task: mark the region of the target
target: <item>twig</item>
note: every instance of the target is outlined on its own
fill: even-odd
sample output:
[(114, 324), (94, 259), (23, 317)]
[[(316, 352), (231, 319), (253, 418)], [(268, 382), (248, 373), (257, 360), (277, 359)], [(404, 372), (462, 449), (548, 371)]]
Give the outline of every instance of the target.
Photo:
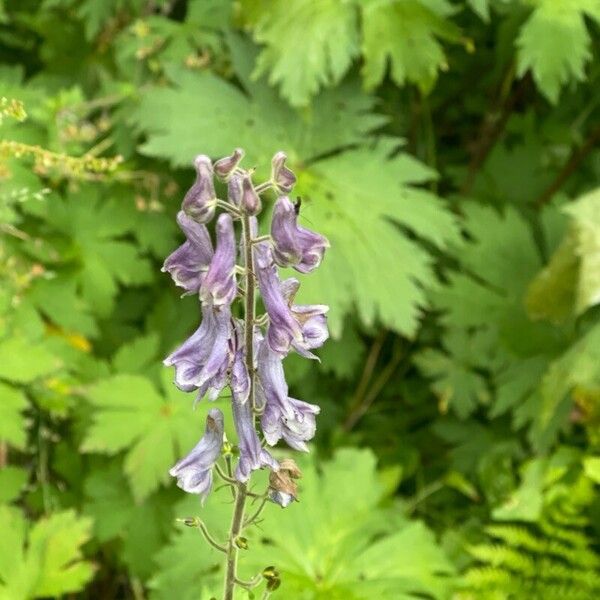
[(259, 506), (255, 512), (249, 517), (245, 520), (242, 528), (245, 528), (253, 524), (260, 515), (266, 504), (268, 500), (268, 496), (269, 495), (265, 494)]
[(545, 189), (535, 201), (535, 206), (540, 207), (550, 201), (554, 195), (563, 185), (567, 180), (577, 169), (581, 163), (594, 148), (596, 143), (600, 141), (600, 126), (597, 126), (586, 139), (581, 147), (573, 149), (568, 160), (551, 184)]

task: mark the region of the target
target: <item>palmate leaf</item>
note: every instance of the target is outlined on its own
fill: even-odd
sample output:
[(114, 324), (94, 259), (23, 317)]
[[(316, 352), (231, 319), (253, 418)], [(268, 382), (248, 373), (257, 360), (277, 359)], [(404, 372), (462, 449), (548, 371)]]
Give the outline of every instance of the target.
[(2, 540), (0, 547), (0, 597), (12, 600), (24, 600), (39, 598), (55, 597), (79, 591), (93, 577), (94, 569), (92, 564), (82, 560), (81, 546), (90, 538), (91, 520), (77, 517), (73, 510), (54, 514), (35, 523), (28, 533), (25, 519), (18, 511), (7, 506), (0, 506), (0, 536)]
[(115, 454), (126, 449), (124, 467), (135, 499), (140, 502), (159, 486), (161, 482), (167, 482), (169, 468), (198, 441), (205, 424), (199, 412), (191, 415), (190, 396), (179, 391), (172, 385), (170, 373), (163, 368), (162, 375), (164, 395), (157, 390), (150, 380), (142, 376), (120, 374), (98, 382), (88, 390), (87, 398), (94, 408), (93, 421), (87, 432), (82, 447), (82, 451)]
[(281, 86), (281, 95), (294, 106), (303, 106), (308, 104), (312, 96), (322, 87), (338, 83), (348, 69), (359, 48), (358, 31), (358, 14), (352, 2), (335, 0), (263, 0), (259, 2), (252, 1), (243, 3), (244, 13), (250, 16), (254, 39), (265, 47), (260, 53), (256, 66), (255, 77), (269, 72), (269, 83)]
[[(251, 96), (210, 73), (193, 74), (172, 68), (170, 72), (176, 88), (153, 88), (144, 93), (135, 117), (138, 128), (147, 133), (148, 139), (141, 149), (143, 153), (167, 158), (177, 165), (187, 165), (195, 154), (202, 152), (215, 157), (229, 153), (233, 147), (243, 146), (248, 152), (247, 163), (259, 166), (259, 173), (266, 174), (271, 156), (276, 149), (286, 150), (299, 179), (297, 191), (307, 198), (301, 218), (303, 224), (330, 237), (332, 245), (320, 270), (304, 279), (303, 299), (331, 304), (330, 325), (334, 335), (340, 335), (344, 316), (357, 306), (362, 320), (372, 324), (377, 318), (390, 328), (408, 335), (414, 334), (425, 296), (422, 287), (433, 279), (430, 255), (395, 224), (401, 224), (422, 238), (441, 246), (458, 235), (455, 219), (435, 195), (414, 187), (432, 178), (435, 173), (404, 153), (395, 153), (400, 141), (384, 139), (372, 147), (369, 134), (383, 119), (371, 113), (374, 99), (361, 93), (355, 83), (349, 82), (322, 94), (311, 110), (301, 114), (295, 112), (270, 89), (258, 87), (250, 81), (249, 74), (252, 68), (252, 47), (232, 37), (236, 70)], [(161, 114), (161, 124), (157, 126), (156, 114)], [(356, 148), (340, 153), (352, 144)]]
[[(242, 578), (248, 578), (272, 564), (281, 573), (282, 584), (272, 597), (294, 600), (364, 600), (377, 597), (405, 600), (427, 597), (439, 599), (450, 597), (453, 568), (435, 542), (434, 535), (420, 522), (406, 520), (379, 506), (387, 494), (375, 468), (375, 458), (369, 450), (339, 449), (332, 461), (317, 466), (314, 457), (306, 456), (299, 461), (304, 474), (300, 482), (300, 501), (283, 510), (271, 503), (267, 506), (259, 529), (248, 530), (251, 551), (240, 556), (239, 566)], [(196, 598), (201, 591), (217, 590), (222, 577), (219, 568), (222, 563), (221, 555), (198, 539), (197, 532), (186, 529), (175, 536), (171, 544), (158, 554), (156, 561), (160, 568), (150, 585), (153, 590), (152, 600), (160, 600), (176, 596), (185, 600)], [(228, 493), (224, 490), (209, 498), (202, 509), (196, 499), (186, 500), (176, 509), (180, 516), (200, 515), (219, 541), (226, 535), (230, 510)], [(238, 598), (245, 598), (245, 593), (240, 591)], [(355, 493), (358, 485), (362, 493)]]
[(439, 70), (448, 69), (443, 49), (437, 38), (455, 42), (460, 40), (460, 32), (457, 27), (431, 8), (430, 3), (414, 0), (362, 0), (363, 14), (363, 43), (362, 48), (364, 56), (363, 76), (367, 87), (372, 88), (379, 84), (386, 75), (388, 60), (391, 64), (391, 77), (399, 86), (409, 82), (416, 84), (425, 92), (430, 91), (434, 84)]
[[(531, 68), (533, 77), (543, 94), (553, 103), (557, 102), (561, 87), (570, 82), (581, 81), (585, 78), (584, 68), (592, 57), (591, 50), (591, 41), (584, 19), (585, 15), (600, 22), (600, 5), (597, 0), (532, 0), (533, 12), (522, 28), (517, 40), (518, 54), (518, 71), (521, 76)], [(557, 46), (556, 40), (562, 40)]]

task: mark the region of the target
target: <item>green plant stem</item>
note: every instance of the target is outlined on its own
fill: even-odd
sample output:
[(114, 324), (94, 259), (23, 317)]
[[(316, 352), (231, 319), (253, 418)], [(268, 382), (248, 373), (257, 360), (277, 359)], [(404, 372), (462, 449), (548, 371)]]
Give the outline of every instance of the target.
[(254, 513), (244, 521), (243, 527), (247, 527), (255, 522), (262, 512), (268, 500), (268, 496), (269, 495), (265, 494), (260, 503), (258, 507)]
[[(245, 360), (250, 379), (250, 385), (248, 401), (254, 412), (256, 408), (255, 403), (255, 384), (253, 334), (255, 315), (255, 290), (254, 267), (252, 245), (252, 234), (250, 226), (250, 217), (245, 213), (242, 217), (242, 232), (246, 273), (245, 272), (244, 319), (245, 349), (246, 353)], [(238, 548), (235, 542), (243, 527), (245, 505), (248, 494), (248, 486), (243, 483), (237, 483), (235, 490), (235, 497), (234, 508), (227, 545), (224, 589), (223, 600), (232, 600), (237, 579), (237, 566)]]

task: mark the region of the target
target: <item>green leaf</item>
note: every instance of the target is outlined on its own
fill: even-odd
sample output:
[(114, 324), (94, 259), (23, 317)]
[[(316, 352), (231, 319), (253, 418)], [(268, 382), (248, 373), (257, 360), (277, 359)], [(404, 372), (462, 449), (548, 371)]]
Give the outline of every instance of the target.
[(143, 376), (120, 374), (100, 381), (89, 389), (87, 396), (94, 410), (92, 423), (87, 431), (82, 447), (83, 451), (113, 454), (127, 449), (124, 467), (136, 501), (141, 501), (168, 479), (168, 469), (198, 441), (203, 428), (203, 422), (199, 414), (191, 415), (191, 397), (176, 390), (170, 380), (171, 374), (163, 369), (163, 385), (168, 391), (166, 396), (161, 395), (150, 381)]
[[(448, 598), (454, 570), (439, 548), (432, 533), (421, 522), (407, 521), (396, 512), (379, 507), (385, 491), (375, 468), (375, 457), (367, 450), (341, 449), (330, 462), (319, 464), (311, 457), (299, 458), (304, 477), (300, 481), (300, 501), (283, 510), (272, 504), (267, 504), (259, 530), (248, 531), (250, 551), (239, 558), (240, 577), (249, 578), (271, 564), (281, 573), (281, 587), (274, 597), (332, 600), (366, 600), (372, 598), (416, 599), (426, 596), (438, 599)], [(160, 568), (150, 585), (156, 592), (156, 600), (174, 597), (191, 600), (201, 592), (219, 588), (222, 555), (206, 545), (198, 545), (198, 532), (185, 528), (156, 559)], [(202, 509), (197, 503), (187, 499), (177, 511), (182, 516), (200, 515), (218, 541), (224, 539), (228, 526), (229, 498), (224, 490), (209, 499)]]
[(358, 53), (358, 16), (353, 2), (341, 2), (337, 0), (264, 0), (256, 5), (252, 2), (244, 2), (244, 8), (252, 11), (253, 36), (256, 41), (265, 45), (256, 62), (255, 76), (269, 73), (269, 84), (280, 86), (282, 95), (294, 106), (305, 106), (320, 88), (338, 83), (349, 68), (353, 59)]
[(439, 70), (448, 70), (447, 62), (438, 38), (456, 42), (460, 39), (460, 32), (456, 26), (444, 19), (425, 2), (418, 0), (363, 0), (363, 49), (364, 59), (363, 74), (367, 88), (374, 88), (382, 81), (386, 74), (388, 60), (391, 65), (391, 77), (398, 86), (410, 82), (419, 86), (423, 92), (429, 92), (435, 83)]
[(17, 383), (29, 383), (60, 368), (62, 363), (42, 345), (39, 341), (33, 342), (21, 336), (16, 336), (0, 341), (0, 378)]
[(0, 551), (0, 596), (12, 600), (26, 600), (31, 598), (54, 597), (80, 591), (93, 575), (94, 569), (91, 563), (82, 560), (81, 547), (90, 537), (91, 520), (77, 517), (74, 511), (67, 511), (55, 514), (36, 522), (27, 535), (25, 522), (19, 512), (4, 506), (0, 506), (0, 536), (3, 541)]
[[(359, 92), (352, 83), (320, 95), (318, 103), (306, 114), (300, 115), (263, 87), (250, 99), (228, 83), (208, 73), (197, 75), (172, 70), (178, 89), (155, 88), (144, 94), (136, 118), (138, 125), (150, 134), (142, 149), (145, 153), (169, 158), (176, 164), (186, 164), (198, 151), (197, 140), (202, 139), (202, 151), (212, 156), (226, 155), (235, 146), (245, 147), (252, 162), (264, 170), (276, 148), (285, 148), (300, 179), (297, 189), (307, 200), (301, 215), (302, 224), (329, 236), (332, 247), (319, 270), (304, 279), (299, 298), (330, 304), (329, 323), (334, 336), (340, 336), (344, 316), (357, 306), (363, 323), (372, 324), (378, 319), (390, 328), (410, 336), (416, 331), (421, 308), (426, 304), (423, 289), (434, 277), (431, 256), (411, 236), (404, 234), (397, 224), (403, 225), (421, 238), (441, 247), (458, 236), (455, 218), (438, 198), (429, 192), (413, 187), (435, 177), (434, 172), (406, 154), (396, 153), (399, 141), (384, 139), (375, 146), (368, 146), (368, 134), (381, 120), (368, 112), (373, 101)], [(235, 60), (243, 81), (254, 92), (257, 88), (247, 83), (248, 65), (244, 65), (243, 50), (251, 53), (252, 49), (233, 40)], [(157, 126), (156, 114), (164, 115), (163, 126)], [(360, 145), (356, 149), (334, 153), (349, 145)], [(335, 155), (319, 160), (322, 154)]]
[(0, 469), (0, 503), (6, 503), (14, 501), (18, 498), (28, 479), (28, 471), (22, 468), (9, 465)]
[(146, 336), (139, 337), (119, 348), (112, 361), (115, 372), (122, 373), (142, 373), (156, 360), (159, 347), (159, 338), (158, 333), (154, 332)]
[(587, 476), (593, 481), (598, 484), (600, 484), (600, 456), (591, 456), (584, 458), (583, 465), (584, 463), (584, 470)]
[[(585, 24), (584, 15), (600, 22), (600, 9), (596, 0), (533, 0), (534, 10), (522, 28), (516, 43), (518, 50), (518, 72), (520, 76), (530, 69), (536, 83), (544, 95), (553, 103), (557, 102), (561, 87), (571, 82), (581, 81), (585, 79), (585, 67), (592, 57), (590, 37)], [(556, 40), (562, 41), (557, 45)]]
[(574, 316), (579, 316), (589, 308), (600, 302), (600, 188), (579, 198), (576, 202), (566, 206), (563, 211), (571, 217), (570, 227), (562, 242), (551, 258), (548, 264), (531, 283), (526, 300), (529, 313), (535, 318), (546, 318), (558, 324)]
[(24, 450), (26, 445), (26, 423), (23, 414), (23, 410), (29, 405), (23, 393), (19, 390), (10, 386), (0, 382), (0, 441), (6, 442), (19, 449)]
[(446, 337), (446, 342), (449, 346), (450, 353), (446, 354), (435, 349), (426, 349), (415, 356), (414, 360), (418, 367), (425, 376), (433, 378), (432, 389), (439, 399), (439, 411), (445, 413), (449, 406), (463, 419), (469, 416), (480, 405), (489, 402), (490, 395), (484, 377), (475, 371), (479, 364), (478, 346), (465, 333), (455, 332)]

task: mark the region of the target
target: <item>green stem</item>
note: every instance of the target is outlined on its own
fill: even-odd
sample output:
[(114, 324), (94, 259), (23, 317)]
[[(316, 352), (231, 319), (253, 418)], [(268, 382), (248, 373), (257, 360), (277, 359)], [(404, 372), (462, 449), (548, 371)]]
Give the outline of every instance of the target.
[[(255, 381), (253, 335), (255, 316), (255, 290), (254, 267), (252, 244), (252, 234), (250, 226), (250, 217), (246, 213), (242, 217), (242, 233), (246, 271), (245, 275), (244, 314), (244, 326), (246, 359), (246, 365), (250, 378), (250, 388), (248, 401), (251, 407), (255, 410)], [(235, 490), (235, 499), (234, 508), (227, 545), (224, 589), (223, 600), (233, 600), (234, 589), (237, 581), (237, 568), (238, 548), (235, 542), (242, 530), (244, 522), (244, 513), (246, 500), (249, 494), (247, 485), (243, 483), (237, 483)]]

